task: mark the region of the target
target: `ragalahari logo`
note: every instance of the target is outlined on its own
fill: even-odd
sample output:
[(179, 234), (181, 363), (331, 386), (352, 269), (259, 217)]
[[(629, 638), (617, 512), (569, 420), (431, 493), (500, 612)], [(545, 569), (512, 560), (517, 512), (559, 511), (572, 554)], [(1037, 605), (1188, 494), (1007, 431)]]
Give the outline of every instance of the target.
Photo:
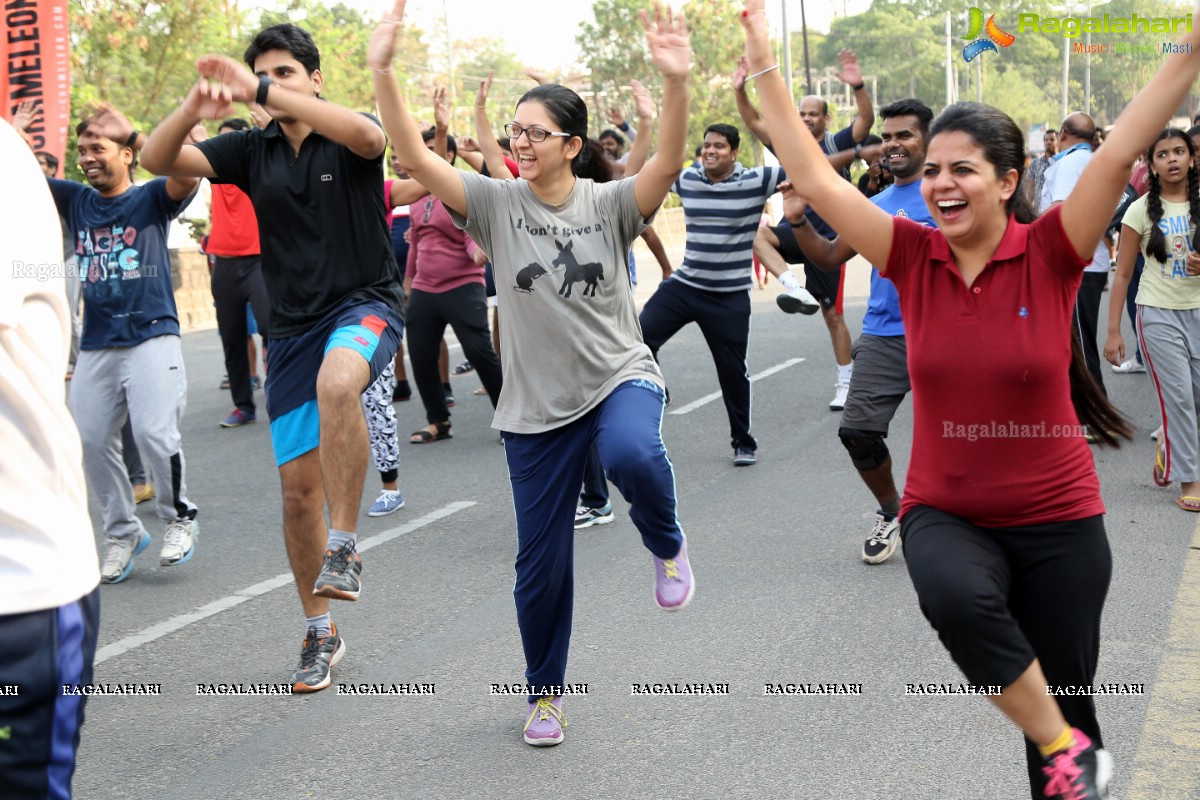
[[(978, 7), (970, 7), (969, 12), (969, 28), (967, 36), (961, 37), (970, 41), (963, 50), (963, 58), (968, 63), (984, 52), (989, 51), (998, 52), (997, 46), (1008, 48), (1015, 40), (1015, 36), (1000, 29), (996, 24), (994, 14), (989, 16), (985, 26), (983, 13)], [(986, 37), (980, 34), (986, 32)]]

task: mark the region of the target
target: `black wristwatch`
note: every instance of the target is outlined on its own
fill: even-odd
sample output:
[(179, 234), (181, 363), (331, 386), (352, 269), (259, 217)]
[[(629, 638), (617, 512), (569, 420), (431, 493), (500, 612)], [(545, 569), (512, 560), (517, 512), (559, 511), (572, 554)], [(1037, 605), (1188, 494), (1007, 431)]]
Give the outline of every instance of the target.
[(809, 223), (807, 216), (802, 216), (799, 222), (791, 224), (794, 229), (806, 227)]
[(857, 160), (861, 160), (862, 156), (862, 149), (863, 147), (861, 143), (857, 143), (854, 148), (855, 158)]
[(132, 149), (136, 149), (136, 142), (140, 133), (134, 129), (121, 147), (127, 147)]
[(270, 78), (264, 75), (260, 77), (259, 87), (256, 95), (255, 102), (260, 106), (265, 106), (268, 92), (273, 84)]
[(865, 82), (860, 82), (859, 84), (850, 86), (851, 89), (856, 92), (863, 89), (865, 85)]

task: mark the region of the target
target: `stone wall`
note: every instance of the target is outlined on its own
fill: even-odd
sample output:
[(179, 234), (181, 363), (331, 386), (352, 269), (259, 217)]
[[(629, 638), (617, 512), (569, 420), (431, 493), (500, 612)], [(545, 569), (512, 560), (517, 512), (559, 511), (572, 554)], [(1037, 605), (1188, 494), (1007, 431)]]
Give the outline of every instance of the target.
[(181, 331), (185, 332), (216, 328), (216, 319), (211, 290), (207, 257), (196, 248), (174, 249), (170, 251), (173, 284)]

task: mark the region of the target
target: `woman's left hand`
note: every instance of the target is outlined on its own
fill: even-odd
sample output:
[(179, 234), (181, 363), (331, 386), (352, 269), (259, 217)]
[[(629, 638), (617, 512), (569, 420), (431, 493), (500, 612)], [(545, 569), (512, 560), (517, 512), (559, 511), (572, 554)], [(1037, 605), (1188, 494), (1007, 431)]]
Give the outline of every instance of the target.
[(690, 42), (684, 14), (666, 7), (665, 14), (661, 5), (655, 1), (653, 12), (653, 22), (645, 11), (639, 12), (645, 30), (652, 62), (664, 78), (686, 78), (690, 70), (691, 54)]
[(1194, 277), (1200, 275), (1200, 255), (1193, 251), (1189, 251), (1186, 256), (1186, 271), (1189, 277)]

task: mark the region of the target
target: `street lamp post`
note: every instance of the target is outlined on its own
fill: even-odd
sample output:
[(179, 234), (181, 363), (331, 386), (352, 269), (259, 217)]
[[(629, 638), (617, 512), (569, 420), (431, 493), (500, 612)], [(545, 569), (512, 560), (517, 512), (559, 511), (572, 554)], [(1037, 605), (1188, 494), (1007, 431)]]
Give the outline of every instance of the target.
[(813, 94), (810, 80), (811, 75), (807, 34), (806, 16), (804, 0), (800, 0), (804, 62), (804, 70), (805, 78), (804, 82), (805, 90), (805, 95)]

